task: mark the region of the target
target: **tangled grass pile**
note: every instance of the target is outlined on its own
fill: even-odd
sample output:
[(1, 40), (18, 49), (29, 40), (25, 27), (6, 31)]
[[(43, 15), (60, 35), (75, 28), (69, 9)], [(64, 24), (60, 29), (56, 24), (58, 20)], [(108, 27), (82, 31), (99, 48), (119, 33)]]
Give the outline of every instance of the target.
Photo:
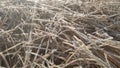
[(120, 68), (120, 0), (38, 0), (34, 1), (30, 0), (1, 0), (0, 3), (0, 68), (54, 68)]

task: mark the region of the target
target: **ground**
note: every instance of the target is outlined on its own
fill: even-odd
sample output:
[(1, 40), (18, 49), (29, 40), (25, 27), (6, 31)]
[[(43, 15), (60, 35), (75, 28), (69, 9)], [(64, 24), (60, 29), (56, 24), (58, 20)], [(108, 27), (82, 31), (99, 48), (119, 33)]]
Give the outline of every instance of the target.
[(120, 48), (120, 0), (1, 0), (0, 3), (0, 68), (54, 68), (120, 68), (120, 52), (119, 54)]

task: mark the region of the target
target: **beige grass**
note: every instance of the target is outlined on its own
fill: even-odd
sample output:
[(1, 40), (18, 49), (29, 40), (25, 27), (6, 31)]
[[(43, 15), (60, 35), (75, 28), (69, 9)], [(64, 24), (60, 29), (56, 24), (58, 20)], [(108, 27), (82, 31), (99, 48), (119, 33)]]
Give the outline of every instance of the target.
[(11, 68), (120, 68), (120, 52), (119, 54), (120, 48), (120, 12), (120, 1), (118, 0), (38, 0), (34, 1), (28, 0), (30, 1), (22, 0), (1, 0), (0, 3), (0, 57), (0, 68), (4, 67)]

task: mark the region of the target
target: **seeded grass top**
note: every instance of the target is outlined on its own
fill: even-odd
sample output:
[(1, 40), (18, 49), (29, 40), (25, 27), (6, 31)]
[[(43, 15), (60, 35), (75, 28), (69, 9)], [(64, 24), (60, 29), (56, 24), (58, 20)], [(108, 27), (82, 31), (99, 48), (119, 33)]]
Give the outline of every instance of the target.
[(64, 0), (1, 0), (0, 3), (0, 68), (2, 67), (9, 68), (120, 68), (120, 52), (119, 54), (120, 48), (120, 1), (118, 0)]

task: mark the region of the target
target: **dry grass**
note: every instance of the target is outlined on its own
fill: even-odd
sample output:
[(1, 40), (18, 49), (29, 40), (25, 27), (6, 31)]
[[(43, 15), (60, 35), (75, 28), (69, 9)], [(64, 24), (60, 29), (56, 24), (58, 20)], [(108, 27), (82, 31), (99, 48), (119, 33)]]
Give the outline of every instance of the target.
[(1, 0), (0, 3), (0, 57), (0, 68), (4, 67), (7, 68), (120, 68), (120, 12), (120, 1), (118, 0), (39, 0), (35, 2), (34, 1), (18, 0)]

